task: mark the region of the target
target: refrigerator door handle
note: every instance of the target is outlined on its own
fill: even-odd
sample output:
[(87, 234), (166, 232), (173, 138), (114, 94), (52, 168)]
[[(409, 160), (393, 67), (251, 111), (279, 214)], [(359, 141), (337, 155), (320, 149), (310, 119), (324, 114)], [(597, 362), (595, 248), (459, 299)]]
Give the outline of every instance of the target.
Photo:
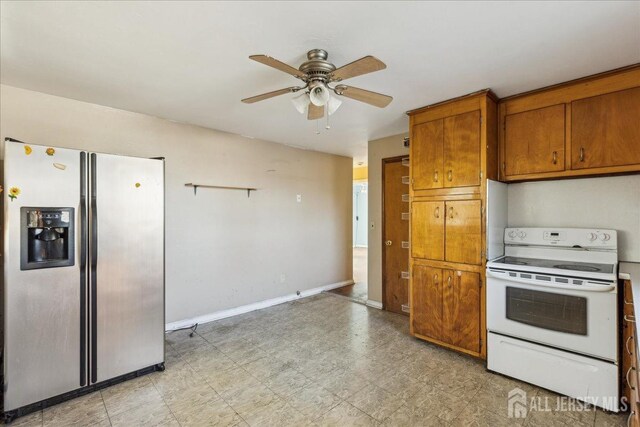
[(81, 152), (80, 155), (80, 241), (79, 249), (80, 271), (80, 386), (85, 386), (87, 382), (86, 374), (87, 370), (87, 319), (88, 315), (87, 308), (87, 236), (87, 161), (85, 152)]
[(90, 302), (91, 308), (91, 383), (97, 382), (97, 254), (97, 228), (96, 177), (96, 153), (90, 153), (90, 175), (89, 179), (90, 187), (90, 272), (91, 294)]

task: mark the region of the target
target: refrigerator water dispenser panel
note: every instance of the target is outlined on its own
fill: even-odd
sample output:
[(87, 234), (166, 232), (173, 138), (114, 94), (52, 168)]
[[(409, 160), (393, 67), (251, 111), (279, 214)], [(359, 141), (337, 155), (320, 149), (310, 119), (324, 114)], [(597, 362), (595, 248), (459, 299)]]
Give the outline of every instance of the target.
[(74, 266), (74, 223), (75, 219), (74, 208), (59, 208), (21, 207), (21, 233), (20, 266), (22, 270), (27, 270), (70, 266)]

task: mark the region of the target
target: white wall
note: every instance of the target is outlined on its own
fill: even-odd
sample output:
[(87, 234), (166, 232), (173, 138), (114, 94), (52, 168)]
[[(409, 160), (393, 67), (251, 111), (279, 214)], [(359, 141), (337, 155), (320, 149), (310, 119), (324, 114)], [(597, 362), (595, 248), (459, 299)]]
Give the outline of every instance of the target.
[[(2, 85), (0, 89), (0, 138), (10, 137), (31, 143), (145, 157), (165, 156), (166, 160), (166, 322), (172, 322), (264, 300), (320, 286), (352, 279), (351, 217), (352, 209), (352, 159), (338, 156), (296, 149), (282, 145), (110, 108)], [(184, 184), (189, 182), (234, 186), (254, 186), (260, 189), (248, 198), (244, 192), (199, 189), (197, 197)], [(296, 194), (302, 194), (302, 203), (296, 203)]]
[(508, 222), (510, 227), (525, 226), (574, 227), (583, 228), (608, 228), (618, 230), (619, 260), (624, 261), (640, 262), (640, 175), (590, 178), (520, 183), (508, 185)]
[(368, 182), (369, 186), (368, 207), (369, 226), (368, 245), (368, 300), (382, 303), (382, 159), (409, 154), (409, 149), (404, 146), (403, 139), (409, 135), (407, 133), (370, 141), (368, 148)]
[(367, 247), (368, 233), (368, 186), (366, 182), (353, 183), (353, 247)]

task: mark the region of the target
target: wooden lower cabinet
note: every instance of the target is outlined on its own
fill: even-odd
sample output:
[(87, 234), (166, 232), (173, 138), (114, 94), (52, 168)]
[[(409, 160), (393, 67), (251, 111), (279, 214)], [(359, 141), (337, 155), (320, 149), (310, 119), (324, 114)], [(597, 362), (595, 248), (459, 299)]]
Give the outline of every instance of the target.
[(413, 284), (411, 291), (411, 306), (418, 308), (412, 311), (411, 316), (412, 326), (414, 333), (437, 340), (442, 340), (442, 316), (443, 312), (442, 295), (442, 270), (435, 268), (419, 265), (415, 265), (412, 272)]
[(481, 281), (479, 273), (459, 270), (435, 268), (428, 266), (414, 264), (412, 272), (411, 305), (411, 323), (412, 333), (426, 339), (430, 339), (447, 346), (470, 354), (479, 355), (481, 351)]
[(476, 353), (480, 353), (480, 278), (478, 273), (449, 270), (443, 270), (444, 285), (442, 293), (443, 305), (443, 313), (442, 318), (443, 328), (442, 341), (462, 349)]

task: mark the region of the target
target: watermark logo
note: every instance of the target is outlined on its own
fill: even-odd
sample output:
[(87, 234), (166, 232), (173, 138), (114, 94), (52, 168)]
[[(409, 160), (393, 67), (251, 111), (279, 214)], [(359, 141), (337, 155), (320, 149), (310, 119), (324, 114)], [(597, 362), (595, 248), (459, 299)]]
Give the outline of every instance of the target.
[(508, 418), (527, 418), (528, 406), (527, 393), (523, 390), (519, 388), (513, 388), (508, 394)]
[(508, 392), (508, 418), (526, 418), (528, 414), (535, 412), (582, 412), (595, 411), (595, 407), (600, 407), (606, 410), (613, 411), (626, 411), (628, 408), (628, 403), (625, 397), (621, 398), (617, 396), (601, 396), (571, 397), (551, 394), (545, 395), (536, 394), (529, 400), (525, 391), (517, 387)]

